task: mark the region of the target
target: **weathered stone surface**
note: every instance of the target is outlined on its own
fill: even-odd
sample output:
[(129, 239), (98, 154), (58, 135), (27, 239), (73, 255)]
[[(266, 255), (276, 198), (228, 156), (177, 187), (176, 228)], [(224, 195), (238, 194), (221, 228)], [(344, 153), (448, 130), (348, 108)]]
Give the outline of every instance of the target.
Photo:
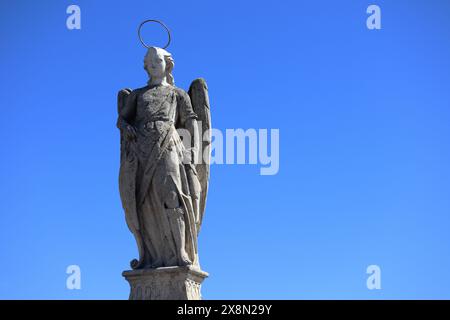
[(124, 275), (131, 285), (130, 299), (200, 299), (200, 285), (207, 274), (200, 270), (197, 238), (203, 219), (209, 180), (210, 134), (211, 127), (209, 98), (206, 82), (202, 79), (193, 80), (188, 93), (179, 88), (175, 87), (172, 72), (174, 61), (171, 54), (160, 48), (150, 47), (144, 59), (144, 66), (150, 77), (148, 84), (140, 89), (121, 89), (118, 94), (118, 119), (117, 124), (121, 134), (121, 157), (119, 177), (119, 190), (127, 224), (136, 240), (139, 257), (131, 262), (132, 271), (125, 271)]
[(130, 284), (130, 300), (201, 300), (201, 285), (203, 281), (208, 275), (207, 273), (191, 267), (176, 267), (165, 267), (153, 269), (147, 269), (124, 271), (123, 275)]

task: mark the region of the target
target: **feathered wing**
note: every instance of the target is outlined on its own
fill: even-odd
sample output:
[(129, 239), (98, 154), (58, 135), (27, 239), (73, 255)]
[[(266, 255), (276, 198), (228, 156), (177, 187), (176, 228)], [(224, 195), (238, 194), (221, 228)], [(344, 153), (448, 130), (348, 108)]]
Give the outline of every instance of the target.
[(198, 117), (198, 124), (200, 144), (199, 153), (199, 158), (197, 159), (196, 166), (197, 175), (201, 186), (199, 213), (199, 221), (198, 230), (199, 232), (205, 208), (208, 189), (210, 170), (211, 144), (211, 122), (209, 98), (207, 85), (204, 79), (200, 78), (192, 82), (188, 91), (194, 111)]
[[(127, 140), (121, 131), (121, 153), (120, 160), (119, 183), (119, 190), (123, 208), (125, 212), (125, 216), (128, 227), (136, 239), (139, 255), (139, 260), (136, 259), (132, 260), (130, 264), (133, 269), (136, 269), (142, 266), (144, 258), (144, 254), (143, 241), (139, 231), (140, 228), (136, 202), (136, 178), (138, 161), (134, 151), (135, 147), (134, 142)], [(123, 89), (118, 92), (118, 111), (119, 115), (118, 126), (120, 126), (120, 111), (125, 107), (128, 97), (131, 93), (131, 89)]]

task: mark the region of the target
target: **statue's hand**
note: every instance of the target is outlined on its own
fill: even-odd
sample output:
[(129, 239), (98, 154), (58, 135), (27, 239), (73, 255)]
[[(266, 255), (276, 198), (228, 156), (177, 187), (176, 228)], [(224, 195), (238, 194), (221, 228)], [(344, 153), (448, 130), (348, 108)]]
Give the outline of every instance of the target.
[(127, 125), (125, 128), (125, 136), (127, 140), (132, 141), (136, 140), (136, 132), (135, 128), (131, 125)]

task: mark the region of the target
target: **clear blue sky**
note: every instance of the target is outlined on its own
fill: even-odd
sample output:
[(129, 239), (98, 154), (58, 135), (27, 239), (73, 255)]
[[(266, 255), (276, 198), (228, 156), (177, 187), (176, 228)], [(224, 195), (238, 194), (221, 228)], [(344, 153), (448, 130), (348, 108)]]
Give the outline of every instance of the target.
[[(145, 52), (137, 40), (136, 26), (147, 17), (164, 20), (172, 30), (173, 41), (170, 47), (176, 62), (174, 73), (177, 85), (187, 90), (192, 79), (203, 76), (209, 84), (214, 128), (280, 128), (280, 172), (274, 176), (261, 176), (257, 165), (213, 165), (206, 214), (200, 238), (201, 266), (212, 275), (203, 285), (204, 299), (243, 299), (450, 298), (450, 20), (450, 4), (447, 0), (348, 1), (246, 1), (116, 1), (48, 1), (2, 1), (0, 5), (1, 58), (0, 89), (1, 94), (0, 223), (0, 298), (127, 299), (129, 288), (121, 273), (136, 254), (135, 242), (127, 228), (118, 193), (119, 133), (116, 127), (116, 91), (123, 87), (141, 87), (147, 80), (141, 63)], [(382, 31), (369, 31), (366, 27), (366, 7), (374, 2), (382, 9)], [(82, 30), (69, 31), (66, 27), (66, 7), (72, 3), (81, 6)], [(382, 271), (382, 290), (373, 291), (366, 289), (366, 266), (378, 264)], [(73, 264), (81, 266), (82, 290), (66, 290), (66, 266)], [(163, 43), (165, 34), (154, 28), (154, 42)]]

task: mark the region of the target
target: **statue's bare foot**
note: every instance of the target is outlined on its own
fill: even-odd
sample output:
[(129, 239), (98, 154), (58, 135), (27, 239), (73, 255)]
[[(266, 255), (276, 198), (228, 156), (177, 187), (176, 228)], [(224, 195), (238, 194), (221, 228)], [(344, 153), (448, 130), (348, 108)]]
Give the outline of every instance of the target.
[(149, 266), (149, 268), (153, 268), (151, 269), (157, 268), (162, 266), (162, 264), (160, 260), (159, 260), (152, 262)]
[(180, 266), (187, 266), (192, 265), (192, 263), (189, 258), (188, 259), (186, 255), (186, 258), (184, 255), (181, 259), (181, 262)]

